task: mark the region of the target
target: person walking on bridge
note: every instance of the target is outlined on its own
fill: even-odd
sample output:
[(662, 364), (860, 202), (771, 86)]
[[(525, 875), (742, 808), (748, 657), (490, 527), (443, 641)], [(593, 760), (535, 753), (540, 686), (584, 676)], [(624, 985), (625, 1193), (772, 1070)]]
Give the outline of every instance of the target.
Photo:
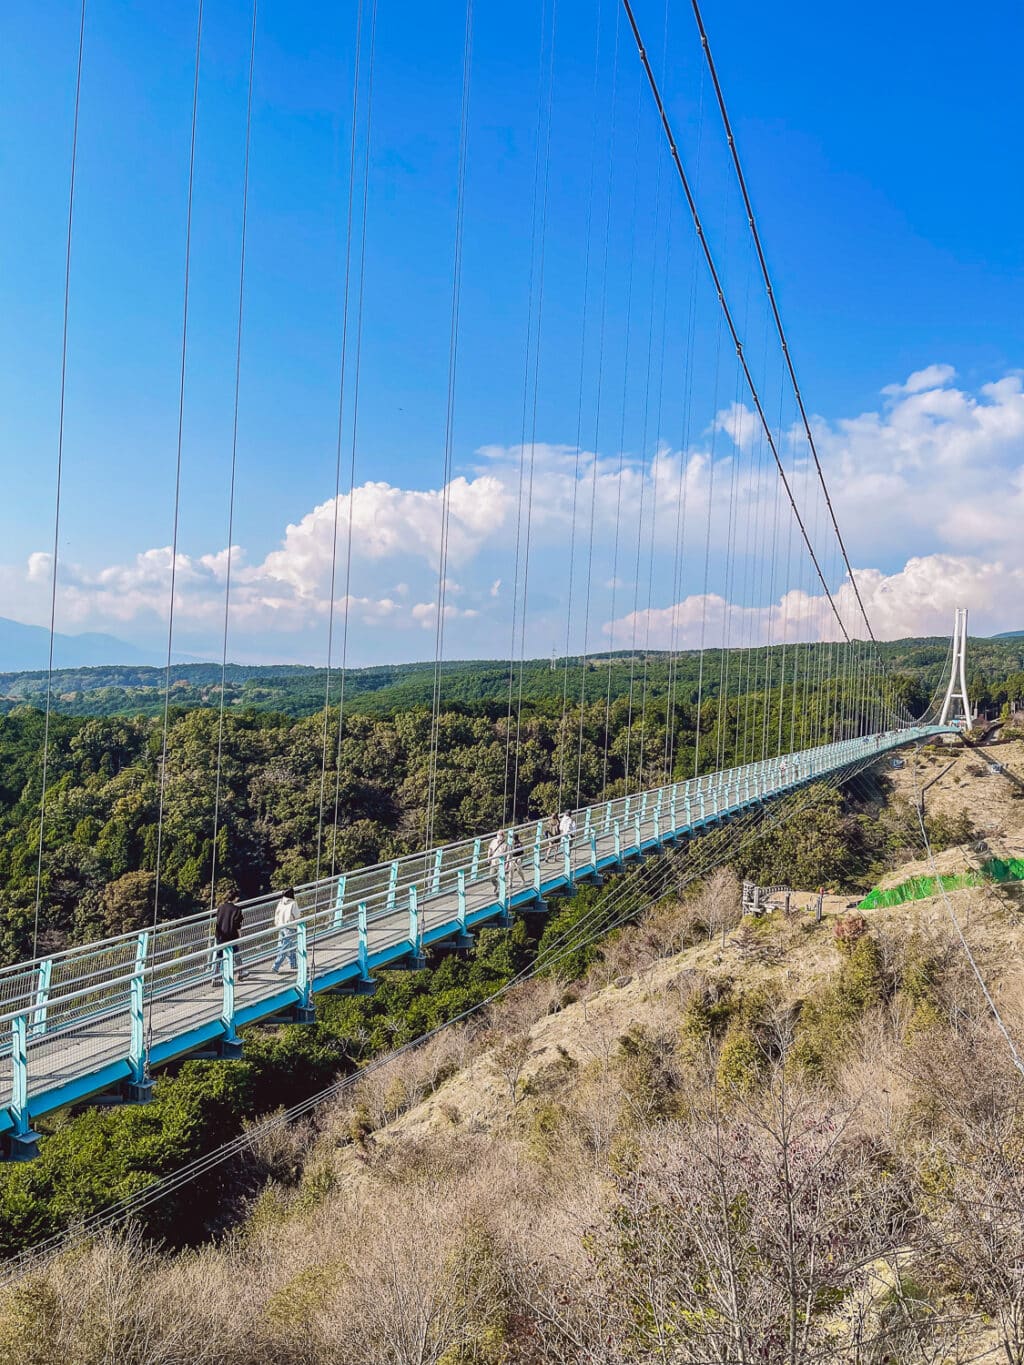
[(290, 969), (294, 972), (297, 966), (296, 953), (297, 932), (294, 926), (299, 917), (299, 910), (295, 897), (294, 889), (288, 888), (276, 906), (274, 917), (274, 924), (278, 931), (278, 950), (272, 970), (276, 974), (287, 957)]
[(491, 880), (496, 898), (500, 893), (500, 873), (507, 846), (505, 831), (499, 830), (492, 839), (488, 847), (488, 861)]
[(544, 829), (544, 835), (548, 842), (549, 855), (557, 860), (558, 854), (558, 843), (560, 835), (560, 818), (557, 811), (549, 816)]
[(519, 831), (515, 829), (512, 833), (512, 840), (510, 848), (510, 862), (509, 867), (510, 871), (508, 891), (512, 890), (514, 875), (518, 874), (521, 883), (524, 887), (528, 881), (523, 864), (525, 851), (521, 840)]
[[(216, 947), (213, 960), (214, 969), (213, 980), (215, 984), (219, 982), (225, 946), (236, 942), (240, 937), (244, 918), (242, 909), (232, 898), (228, 898), (217, 907), (214, 930)], [(240, 980), (243, 975), (239, 950), (234, 948), (236, 976)]]

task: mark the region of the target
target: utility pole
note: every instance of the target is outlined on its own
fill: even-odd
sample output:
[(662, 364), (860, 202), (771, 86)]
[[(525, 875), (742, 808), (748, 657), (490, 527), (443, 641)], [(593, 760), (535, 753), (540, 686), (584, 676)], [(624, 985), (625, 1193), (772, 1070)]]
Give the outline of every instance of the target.
[(968, 613), (966, 608), (962, 609), (957, 608), (955, 613), (955, 617), (950, 675), (939, 720), (940, 725), (948, 725), (953, 701), (958, 700), (961, 704), (964, 717), (964, 728), (968, 730), (972, 727), (973, 719), (967, 692), (966, 674), (967, 620)]

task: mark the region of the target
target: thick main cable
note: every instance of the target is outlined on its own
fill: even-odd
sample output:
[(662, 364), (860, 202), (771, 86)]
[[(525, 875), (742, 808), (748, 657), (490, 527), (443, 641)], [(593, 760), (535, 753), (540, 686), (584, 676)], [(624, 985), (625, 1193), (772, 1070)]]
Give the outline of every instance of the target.
[(883, 670), (885, 666), (847, 553), (826, 482), (780, 314), (752, 204), (739, 156), (721, 85), (711, 51), (698, 0), (690, 0), (698, 28), (705, 57), (714, 88), (749, 226), (781, 348), (802, 423), (838, 544), (866, 628), (878, 654)]
[(742, 341), (724, 292), (724, 288), (704, 230), (702, 221), (686, 171), (683, 165), (657, 80), (650, 63), (630, 0), (621, 1), (631, 28), (639, 56), (648, 80), (675, 167), (686, 198), (700, 244), (725, 322), (734, 345), (741, 370), (758, 418), (763, 428), (796, 521), (818, 577), (843, 636), (849, 642), (850, 638), (826, 579), (788, 480), (773, 432), (766, 416), (758, 388), (746, 358)]

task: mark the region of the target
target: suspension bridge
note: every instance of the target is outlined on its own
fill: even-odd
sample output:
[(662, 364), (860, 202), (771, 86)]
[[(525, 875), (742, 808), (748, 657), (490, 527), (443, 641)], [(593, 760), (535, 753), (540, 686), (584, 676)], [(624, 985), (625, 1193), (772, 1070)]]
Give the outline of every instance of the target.
[[(353, 6), (337, 436), (329, 473), (326, 675), (315, 860), (317, 875), (296, 890), (299, 913), (284, 952), (274, 918), (280, 891), (244, 901), (241, 937), (218, 946), (214, 934), (226, 714), (224, 676), (231, 650), (235, 507), (243, 485), (238, 461), (255, 76), (260, 26), (255, 2), (247, 32), (233, 375), (225, 486), (227, 539), (214, 802), (206, 874), (210, 905), (188, 916), (168, 919), (161, 891), (171, 830), (166, 818), (176, 612), (182, 609), (182, 476), (192, 327), (193, 222), (204, 15), (199, 3), (194, 34), (172, 491), (165, 669), (152, 923), (145, 929), (51, 953), (38, 951), (47, 913), (55, 630), (61, 601), (62, 489), (74, 297), (79, 138), (90, 36), (84, 0), (78, 25), (63, 277), (63, 309), (47, 677), (32, 957), (0, 969), (0, 1129), (15, 1159), (36, 1152), (36, 1120), (103, 1091), (144, 1102), (157, 1069), (188, 1054), (238, 1055), (241, 1028), (264, 1021), (311, 1020), (318, 993), (371, 990), (378, 969), (422, 966), (429, 951), (468, 946), (476, 929), (546, 912), (550, 900), (669, 848), (678, 849), (800, 790), (843, 781), (904, 746), (950, 735), (971, 722), (965, 673), (966, 613), (958, 614), (943, 706), (912, 718), (885, 664), (843, 537), (803, 396), (703, 18), (693, 3), (700, 68), (698, 115), (672, 86), (670, 9), (656, 15), (657, 42), (644, 43), (641, 5), (599, 3), (583, 67), (593, 72), (594, 108), (557, 103), (558, 72), (573, 60), (550, 0), (536, 11), (538, 91), (522, 221), (525, 352), (517, 378), (519, 440), (503, 494), (510, 509), (507, 706), (495, 740), (504, 745), (503, 827), (438, 843), (446, 661), (459, 588), (450, 577), (461, 535), (455, 423), (474, 344), (465, 315), (466, 244), (473, 230), (470, 184), (474, 75), (483, 42), (472, 3), (466, 3), (452, 101), (454, 203), (444, 319), (447, 354), (437, 491), (430, 500), (431, 601), (420, 606), (434, 639), (430, 756), (422, 796), (419, 851), (366, 867), (336, 866), (349, 640), (359, 599), (352, 556), (359, 497), (361, 343), (373, 292), (365, 258), (381, 55), (377, 0)], [(560, 734), (579, 735), (575, 761), (563, 742), (552, 781), (564, 819), (558, 835), (539, 817), (526, 775), (523, 674), (551, 567), (537, 546), (544, 519), (555, 519), (563, 596), (555, 614), (565, 650), (552, 652), (552, 672), (563, 673)], [(575, 435), (553, 456), (538, 439), (539, 399), (549, 375)], [(625, 647), (630, 658), (625, 760), (615, 742), (610, 659)], [(589, 172), (561, 197), (553, 146), (590, 146)], [(557, 252), (571, 278), (577, 311), (546, 303), (545, 261)], [(713, 135), (704, 118), (715, 112), (733, 206), (702, 170)], [(665, 695), (653, 697), (647, 664), (660, 637), (670, 662)], [(599, 773), (587, 772), (583, 745), (596, 717), (603, 748)], [(749, 231), (735, 261), (719, 247), (740, 220)], [(560, 461), (549, 506), (538, 491), (546, 461)], [(699, 659), (694, 683), (680, 681), (685, 652)], [(550, 352), (578, 337), (568, 370)], [(571, 692), (569, 658), (583, 662), (581, 692)], [(609, 661), (607, 689), (590, 679), (600, 659)], [(663, 734), (646, 743), (656, 705)]]

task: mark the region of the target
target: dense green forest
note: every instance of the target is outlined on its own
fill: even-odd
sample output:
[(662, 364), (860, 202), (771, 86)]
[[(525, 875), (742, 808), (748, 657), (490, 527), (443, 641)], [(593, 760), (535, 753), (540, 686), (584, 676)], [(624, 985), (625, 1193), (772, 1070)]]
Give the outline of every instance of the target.
[[(645, 693), (651, 699), (663, 698), (668, 691), (694, 686), (702, 676), (713, 690), (724, 668), (722, 650), (667, 652), (597, 654), (589, 659), (528, 660), (513, 666), (511, 684), (515, 696), (533, 707), (561, 707), (565, 695), (574, 701)], [(139, 666), (110, 666), (55, 670), (52, 682), (52, 703), (63, 715), (162, 715), (166, 677), (163, 669)], [(323, 707), (328, 680), (326, 669), (300, 666), (248, 666), (229, 664), (225, 671), (224, 705), (237, 709), (255, 709), (293, 716), (310, 715)], [(343, 685), (346, 710), (383, 715), (433, 702), (434, 664), (411, 663), (345, 670)], [(449, 661), (441, 665), (441, 699), (447, 707), (492, 707), (496, 713), (507, 705), (511, 671), (507, 661)], [(940, 683), (949, 645), (947, 639), (936, 637), (881, 643), (880, 650), (888, 670), (901, 677), (912, 710), (922, 707)], [(1024, 696), (1024, 637), (970, 640), (972, 694), (984, 705), (1007, 700), (990, 696), (988, 683), (1016, 680), (1012, 697)], [(837, 648), (829, 644), (729, 650), (730, 667), (760, 678), (778, 678), (798, 655), (797, 667), (819, 672)], [(220, 708), (221, 668), (217, 663), (174, 665), (170, 671), (173, 702), (179, 706)], [(0, 673), (0, 715), (24, 703), (38, 704), (46, 699), (47, 675), (44, 671)], [(341, 673), (333, 670), (330, 695), (335, 704), (342, 690)]]
[[(434, 837), (440, 842), (583, 802), (831, 738), (841, 715), (859, 729), (868, 721), (851, 706), (840, 647), (824, 645), (745, 651), (642, 660), (619, 656), (564, 670), (528, 664), (509, 712), (507, 667), (486, 663), (446, 667), (436, 732), (430, 705), (433, 671), (418, 665), (351, 673), (341, 735), (336, 693), (325, 726), (322, 694), (317, 710), (306, 705), (325, 683), (322, 675), (302, 670), (252, 671), (234, 682), (246, 699), (226, 709), (221, 749), (216, 891), (248, 896), (314, 876), (319, 846), (321, 868), (343, 870), (415, 850), (423, 840), (432, 754), (436, 751)], [(41, 890), (40, 952), (132, 929), (152, 920), (163, 741), (162, 717), (128, 713), (92, 717), (56, 714), (51, 719)], [(174, 687), (164, 772), (161, 918), (185, 913), (208, 900), (214, 855), (219, 709), (178, 700), (191, 689), (215, 686), (220, 670), (202, 665)], [(23, 701), (0, 717), (0, 956), (11, 962), (31, 953), (36, 889), (44, 720), (40, 708)], [(975, 650), (974, 700), (996, 707), (1024, 692), (1023, 641), (997, 641)], [(885, 646), (901, 666), (891, 684), (912, 714), (925, 708), (941, 672), (946, 646), (939, 640)], [(248, 693), (253, 688), (291, 703), (274, 711)], [(147, 670), (119, 670), (138, 679)]]

